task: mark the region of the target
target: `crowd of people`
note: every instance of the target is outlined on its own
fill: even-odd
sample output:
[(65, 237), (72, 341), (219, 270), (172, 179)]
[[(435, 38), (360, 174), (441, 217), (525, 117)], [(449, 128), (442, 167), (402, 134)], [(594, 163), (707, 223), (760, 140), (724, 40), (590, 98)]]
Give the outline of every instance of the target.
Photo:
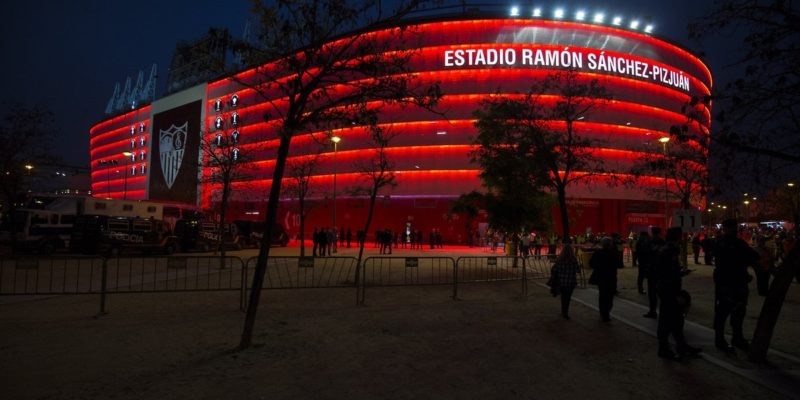
[[(784, 232), (768, 229), (741, 229), (735, 219), (724, 220), (720, 231), (687, 235), (678, 227), (669, 228), (663, 238), (661, 228), (653, 227), (650, 231), (630, 235), (627, 243), (631, 251), (631, 262), (638, 269), (637, 288), (639, 293), (648, 296), (649, 310), (642, 317), (657, 319), (658, 356), (667, 359), (676, 359), (698, 354), (702, 350), (688, 344), (683, 334), (684, 318), (692, 297), (682, 286), (682, 278), (690, 272), (685, 263), (687, 252), (685, 243), (690, 242), (696, 264), (700, 264), (699, 253), (703, 251), (705, 264), (713, 265), (715, 347), (724, 352), (747, 351), (750, 345), (743, 332), (743, 325), (749, 294), (748, 284), (753, 279), (748, 269), (752, 268), (757, 280), (757, 287), (759, 295), (766, 295), (771, 275), (775, 270), (776, 262), (783, 258), (783, 242), (794, 240)], [(609, 321), (614, 297), (617, 292), (617, 270), (623, 267), (618, 237), (610, 236), (601, 239), (593, 250), (589, 263), (593, 273), (588, 282), (598, 287), (598, 307), (602, 321)], [(558, 278), (550, 281), (559, 287), (555, 292), (561, 295), (561, 311), (564, 318), (569, 320), (569, 302), (576, 283), (575, 274), (579, 271), (577, 258), (568, 239), (564, 249), (555, 261), (552, 272)], [(731, 326), (731, 339), (729, 343), (725, 335), (726, 323)], [(674, 350), (670, 343), (670, 337), (675, 344)], [(800, 282), (800, 274), (795, 278)]]
[[(392, 254), (392, 248), (413, 249), (421, 250), (427, 245), (430, 249), (443, 248), (444, 242), (443, 235), (440, 229), (432, 228), (426, 238), (422, 231), (409, 229), (396, 231), (387, 228), (382, 230), (376, 230), (374, 236), (374, 247), (379, 249), (380, 254)], [(366, 240), (366, 236), (362, 230), (358, 230), (355, 235), (356, 242), (353, 244), (353, 234), (351, 228), (340, 228), (338, 231), (334, 228), (325, 227), (321, 228), (315, 227), (312, 236), (312, 253), (314, 257), (325, 257), (337, 252), (338, 247), (349, 248)]]

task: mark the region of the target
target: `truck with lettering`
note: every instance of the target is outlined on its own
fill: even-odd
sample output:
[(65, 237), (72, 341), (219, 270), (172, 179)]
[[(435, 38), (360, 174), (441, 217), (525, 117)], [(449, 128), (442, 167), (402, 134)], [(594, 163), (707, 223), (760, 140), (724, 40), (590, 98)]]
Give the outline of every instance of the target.
[(232, 223), (226, 224), (222, 232), (222, 241), (220, 241), (220, 230), (217, 223), (188, 218), (179, 220), (175, 224), (174, 234), (178, 238), (180, 251), (185, 252), (199, 251), (204, 252), (210, 251), (217, 248), (221, 244), (227, 250), (239, 250), (246, 246), (246, 238), (239, 234), (238, 230), (236, 225)]
[[(75, 247), (70, 242), (74, 232), (73, 225), (77, 217), (85, 215), (163, 220), (170, 232), (177, 221), (183, 218), (197, 218), (198, 213), (195, 207), (187, 205), (162, 203), (134, 200), (97, 198), (87, 196), (50, 194), (46, 193), (31, 193), (24, 199), (22, 207), (15, 210), (9, 215), (4, 215), (0, 223), (0, 244), (8, 244), (13, 246), (15, 251), (30, 251), (48, 255), (61, 249), (71, 249)], [(81, 243), (78, 247), (85, 246)]]
[(15, 252), (34, 252), (46, 255), (68, 247), (75, 215), (48, 210), (34, 209), (18, 209), (2, 221), (0, 229), (0, 243), (12, 245)]
[(70, 242), (70, 251), (86, 254), (100, 254), (119, 255), (127, 253), (149, 254), (156, 253), (169, 255), (178, 250), (179, 246), (178, 238), (172, 234), (166, 222), (152, 218), (124, 217), (114, 217), (102, 215), (81, 215), (76, 217)]

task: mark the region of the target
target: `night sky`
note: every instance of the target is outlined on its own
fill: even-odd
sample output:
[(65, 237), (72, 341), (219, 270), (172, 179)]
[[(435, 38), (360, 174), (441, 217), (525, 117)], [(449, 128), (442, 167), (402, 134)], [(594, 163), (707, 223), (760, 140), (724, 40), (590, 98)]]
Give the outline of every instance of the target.
[[(135, 1), (81, 0), (68, 1), (52, 0), (14, 0), (3, 2), (0, 12), (3, 16), (2, 35), (3, 72), (0, 76), (0, 104), (17, 101), (29, 104), (44, 104), (53, 111), (59, 129), (57, 142), (63, 158), (71, 165), (88, 166), (88, 134), (90, 126), (105, 118), (104, 110), (117, 82), (123, 87), (127, 76), (135, 82), (139, 70), (144, 71), (146, 80), (153, 63), (157, 64), (159, 78), (156, 96), (163, 96), (172, 51), (178, 41), (193, 41), (207, 32), (209, 27), (226, 27), (234, 37), (241, 37), (249, 14), (250, 3), (245, 0), (205, 1), (171, 0), (166, 1), (144, 0)], [(698, 49), (697, 45), (688, 41), (686, 27), (689, 21), (710, 11), (712, 2), (683, 0), (673, 1), (646, 1), (624, 0), (596, 2), (589, 0), (581, 2), (534, 2), (523, 0), (515, 3), (525, 9), (541, 4), (544, 10), (552, 10), (556, 5), (565, 7), (569, 15), (581, 7), (590, 14), (596, 11), (622, 15), (627, 20), (633, 17), (650, 18), (655, 26), (655, 35), (692, 49)], [(706, 44), (707, 62), (718, 85), (721, 68), (725, 63), (721, 46)], [(496, 2), (510, 7), (512, 2)]]

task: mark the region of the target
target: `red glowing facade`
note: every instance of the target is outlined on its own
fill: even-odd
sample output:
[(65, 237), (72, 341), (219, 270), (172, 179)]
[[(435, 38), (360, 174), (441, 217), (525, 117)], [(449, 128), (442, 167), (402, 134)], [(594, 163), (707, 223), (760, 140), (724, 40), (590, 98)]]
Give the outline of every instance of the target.
[[(578, 134), (602, 139), (605, 147), (594, 149), (617, 174), (624, 175), (643, 152), (661, 153), (659, 138), (669, 136), (669, 127), (687, 121), (680, 109), (693, 96), (709, 96), (712, 80), (709, 70), (697, 57), (677, 46), (643, 33), (584, 23), (530, 19), (440, 19), (408, 24), (419, 33), (418, 52), (410, 66), (420, 82), (438, 83), (444, 95), (439, 108), (446, 111), (446, 118), (421, 110), (387, 107), (380, 117), (382, 126), (396, 133), (388, 153), (397, 175), (397, 186), (383, 194), (376, 211), (375, 228), (401, 229), (408, 221), (424, 232), (439, 227), (449, 242), (465, 242), (464, 221), (448, 213), (450, 202), (461, 194), (481, 188), (477, 165), (470, 163), (471, 139), (476, 133), (473, 114), (482, 99), (499, 93), (510, 95), (526, 91), (533, 82), (565, 68), (576, 70), (582, 79), (597, 79), (613, 96), (613, 100), (574, 124)], [(248, 179), (233, 182), (232, 219), (263, 217), (264, 200), (271, 184), (277, 140), (273, 129), (275, 121), (264, 120), (266, 106), (252, 90), (241, 87), (226, 77), (194, 89), (201, 102), (202, 131), (193, 133), (211, 138), (223, 132), (228, 138), (235, 130), (241, 152), (257, 148), (248, 164)], [(150, 138), (159, 139), (159, 132), (150, 132), (156, 110), (166, 108), (157, 102), (96, 124), (89, 133), (93, 192), (96, 196), (135, 199), (149, 199), (150, 186), (160, 171), (151, 169)], [(367, 200), (350, 194), (361, 178), (355, 163), (372, 155), (364, 127), (353, 125), (331, 132), (342, 140), (322, 153), (320, 166), (312, 180), (314, 206), (306, 226), (309, 231), (315, 226), (331, 226), (335, 208), (338, 227), (355, 231), (363, 226)], [(625, 232), (664, 222), (666, 205), (663, 198), (655, 198), (646, 187), (663, 188), (664, 180), (656, 175), (640, 180), (635, 187), (610, 187), (602, 183), (567, 189), (574, 232)], [(199, 178), (197, 205), (211, 210), (218, 196), (219, 186)], [(311, 134), (293, 138), (289, 161), (310, 157)], [(298, 220), (295, 203), (287, 198), (281, 205), (281, 222), (292, 232), (296, 232)], [(692, 127), (697, 135), (708, 135), (709, 109), (700, 124)], [(332, 201), (334, 175), (336, 180), (337, 205), (334, 209)], [(196, 175), (207, 178), (211, 171), (207, 165)], [(164, 100), (178, 105), (182, 103), (173, 97)], [(243, 71), (238, 78), (247, 80), (248, 71)]]

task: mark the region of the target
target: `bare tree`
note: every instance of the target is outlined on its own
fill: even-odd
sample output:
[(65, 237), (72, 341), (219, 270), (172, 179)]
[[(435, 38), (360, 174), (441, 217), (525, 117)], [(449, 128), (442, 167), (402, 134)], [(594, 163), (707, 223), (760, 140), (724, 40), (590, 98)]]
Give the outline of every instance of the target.
[(300, 256), (305, 258), (305, 223), (307, 215), (311, 209), (311, 205), (307, 202), (307, 198), (313, 194), (314, 190), (311, 179), (318, 171), (320, 159), (320, 155), (318, 152), (307, 157), (296, 160), (287, 161), (290, 179), (284, 190), (286, 191), (288, 197), (297, 199), (299, 210), (300, 226), (299, 230), (300, 250)]
[[(400, 20), (425, 1), (413, 0), (400, 2), (391, 13), (385, 14), (380, 1), (351, 2), (343, 0), (277, 0), (269, 6), (255, 0), (253, 9), (259, 23), (256, 43), (240, 43), (233, 45), (253, 67), (250, 73), (234, 77), (239, 84), (252, 89), (267, 107), (263, 117), (274, 126), (275, 135), (279, 140), (265, 219), (266, 230), (259, 253), (239, 348), (244, 349), (250, 346), (270, 248), (269, 242), (276, 219), (282, 181), (292, 138), (296, 135), (322, 130), (328, 125), (363, 119), (359, 114), (370, 113), (368, 102), (380, 102), (431, 108), (441, 96), (437, 85), (425, 85), (418, 82), (408, 68), (409, 62), (417, 53), (410, 41), (415, 35), (413, 29), (398, 27)], [(369, 33), (380, 28), (389, 34)], [(349, 32), (355, 33), (348, 36), (341, 36)]]
[[(365, 244), (363, 239), (369, 231), (374, 213), (375, 204), (378, 194), (385, 189), (390, 189), (397, 186), (396, 176), (394, 172), (394, 164), (388, 159), (387, 150), (391, 140), (397, 135), (377, 125), (375, 117), (369, 125), (370, 143), (373, 150), (373, 155), (370, 159), (359, 162), (355, 167), (358, 172), (366, 180), (366, 185), (360, 189), (369, 196), (369, 203), (367, 215), (362, 232), (362, 240), (358, 241), (359, 250), (358, 254), (355, 281), (356, 287), (359, 287), (362, 268), (361, 262)], [(363, 294), (359, 289), (357, 303), (363, 303)], [(357, 192), (360, 188), (354, 188)]]
[[(18, 103), (9, 104), (0, 125), (0, 140), (3, 144), (0, 148), (0, 216), (11, 216), (15, 209), (15, 204), (21, 195), (29, 188), (33, 178), (31, 174), (40, 164), (51, 161), (55, 158), (48, 152), (53, 148), (52, 141), (57, 133), (53, 113), (41, 105), (30, 106)], [(16, 235), (11, 234), (10, 239), (13, 248)], [(13, 225), (13, 218), (8, 220)], [(13, 230), (17, 229), (13, 226), (9, 226)]]
[(240, 146), (238, 130), (229, 131), (221, 130), (204, 135), (201, 139), (201, 149), (203, 161), (210, 174), (202, 177), (204, 181), (220, 187), (217, 193), (219, 200), (218, 210), (219, 218), (217, 222), (217, 243), (216, 247), (220, 255), (220, 268), (224, 267), (224, 260), (226, 252), (225, 242), (226, 230), (231, 231), (226, 226), (226, 220), (229, 204), (234, 182), (246, 181), (251, 175), (248, 164), (252, 159), (256, 148), (252, 147), (244, 152)]
[(681, 111), (687, 119), (681, 124), (669, 127), (670, 137), (660, 138), (664, 140), (662, 149), (644, 148), (643, 154), (632, 168), (631, 172), (638, 179), (647, 176), (658, 176), (665, 178), (665, 188), (647, 188), (654, 198), (666, 195), (678, 200), (682, 209), (688, 209), (704, 200), (709, 183), (708, 164), (708, 155), (709, 133), (704, 122), (708, 120), (707, 116), (710, 103), (710, 97), (701, 99), (695, 96), (690, 101), (683, 105)]

